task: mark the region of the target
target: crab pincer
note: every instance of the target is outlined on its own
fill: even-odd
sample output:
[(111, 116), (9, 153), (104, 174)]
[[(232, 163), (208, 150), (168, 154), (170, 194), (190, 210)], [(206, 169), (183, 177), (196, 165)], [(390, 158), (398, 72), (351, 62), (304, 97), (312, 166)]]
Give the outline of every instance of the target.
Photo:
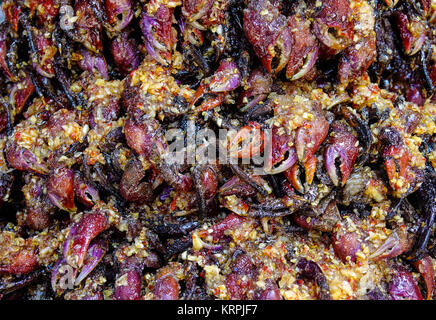
[(329, 48), (336, 50), (343, 50), (352, 43), (353, 37), (353, 21), (351, 17), (352, 11), (350, 7), (350, 1), (346, 0), (328, 0), (323, 2), (321, 8), (315, 18), (313, 29), (315, 34), (319, 41)]
[(258, 155), (263, 151), (264, 147), (264, 134), (260, 126), (257, 122), (251, 122), (247, 125), (242, 127), (236, 134), (232, 139), (229, 145), (229, 156), (232, 158), (249, 158)]
[(247, 81), (247, 86), (245, 86), (239, 97), (238, 101), (238, 105), (243, 105), (245, 103), (244, 110), (249, 109), (265, 99), (267, 95), (271, 88), (273, 82), (272, 75), (260, 69), (255, 69), (250, 75)]
[(92, 185), (86, 182), (82, 176), (79, 172), (74, 172), (74, 193), (77, 200), (84, 205), (90, 208), (92, 208), (100, 199), (98, 190)]
[(275, 3), (267, 0), (252, 1), (244, 11), (243, 27), (246, 35), (256, 54), (261, 61), (266, 70), (270, 73), (277, 73), (284, 68), (288, 62), (290, 57), (293, 40), (290, 29), (287, 24), (286, 17), (280, 13), (279, 9)]
[(405, 226), (400, 226), (391, 233), (391, 234), (377, 250), (372, 254), (371, 254), (370, 258), (376, 260), (393, 258), (402, 254), (406, 252), (411, 249), (412, 244), (409, 238), (409, 236)]
[(425, 41), (427, 32), (425, 22), (417, 16), (409, 16), (404, 13), (400, 11), (395, 12), (396, 21), (397, 25), (401, 39), (404, 51), (406, 54), (411, 56), (415, 54), (420, 50), (423, 45)]
[(425, 256), (418, 260), (413, 263), (413, 264), (424, 280), (424, 281), (426, 288), (426, 299), (429, 300), (432, 298), (435, 284), (435, 277), (434, 264), (432, 259), (429, 255), (425, 255)]
[(11, 71), (8, 64), (7, 57), (8, 49), (7, 36), (7, 32), (6, 28), (2, 27), (0, 31), (0, 68), (3, 72), (4, 75), (11, 80), (14, 81), (16, 80), (15, 77)]
[(139, 203), (151, 201), (153, 199), (153, 195), (151, 183), (144, 181), (142, 182), (145, 176), (145, 173), (140, 162), (134, 159), (128, 163), (125, 170), (120, 183), (120, 193), (126, 200)]
[(112, 31), (118, 32), (125, 28), (131, 21), (134, 15), (132, 6), (130, 0), (105, 0), (105, 6), (106, 14), (108, 21), (112, 28)]
[[(336, 121), (332, 126), (332, 132), (329, 138), (327, 147), (324, 154), (325, 165), (329, 176), (335, 186), (344, 185), (351, 173), (359, 151), (357, 138), (352, 134), (346, 126)], [(340, 164), (337, 168), (336, 164), (339, 159)]]
[[(190, 102), (193, 106), (202, 96), (203, 100), (198, 108), (199, 111), (206, 111), (218, 107), (224, 100), (225, 94), (239, 87), (241, 83), (241, 75), (237, 65), (232, 59), (225, 59), (220, 62), (219, 67), (211, 77), (204, 80), (201, 83)], [(204, 98), (208, 94), (212, 96), (208, 98)]]
[[(173, 33), (172, 22), (174, 9), (162, 4), (161, 3), (153, 14), (143, 11), (141, 18), (140, 25), (145, 41), (145, 46), (149, 55), (155, 59), (158, 62), (165, 66), (169, 65), (171, 62), (171, 53), (172, 47), (175, 41)], [(153, 5), (153, 1), (149, 3)]]
[(266, 146), (267, 150), (267, 157), (264, 171), (269, 174), (277, 174), (285, 171), (292, 167), (297, 161), (297, 153), (295, 147), (290, 147), (291, 140), (291, 136), (284, 133), (280, 135), (278, 127), (274, 126), (271, 131), (271, 144)]
[(88, 248), (92, 240), (102, 232), (109, 228), (109, 224), (105, 215), (99, 212), (92, 212), (84, 215), (79, 222), (74, 224), (71, 228), (64, 244), (63, 254), (68, 264), (74, 268), (79, 268), (83, 266)]
[(53, 170), (53, 171), (48, 180), (47, 187), (48, 196), (51, 202), (60, 209), (67, 211), (72, 212), (76, 211), (76, 207), (74, 201), (75, 194), (74, 193), (74, 174), (72, 170), (64, 167), (60, 167)]
[(299, 16), (295, 15), (289, 17), (287, 22), (293, 37), (293, 44), (289, 61), (286, 70), (286, 77), (291, 80), (296, 80), (301, 78), (308, 74), (313, 68), (318, 58), (319, 49), (318, 48), (318, 43), (312, 33), (310, 27), (310, 22)]
[(39, 162), (33, 152), (26, 148), (19, 146), (17, 142), (13, 142), (6, 147), (6, 158), (9, 164), (13, 167), (18, 170), (27, 171), (31, 171), (42, 174), (47, 174), (49, 170), (47, 168), (45, 164)]

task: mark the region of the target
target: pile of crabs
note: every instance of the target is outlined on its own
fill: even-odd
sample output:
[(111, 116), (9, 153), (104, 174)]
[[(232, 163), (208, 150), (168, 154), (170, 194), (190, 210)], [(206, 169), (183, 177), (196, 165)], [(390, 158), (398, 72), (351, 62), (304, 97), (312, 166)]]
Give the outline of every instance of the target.
[[(436, 83), (436, 3), (429, 0), (92, 0), (2, 0), (0, 40), (0, 299), (8, 299), (432, 299), (435, 279), (436, 153), (436, 102), (433, 94)], [(174, 129), (182, 130), (179, 139), (188, 151), (198, 132), (228, 130), (226, 161), (170, 161), (171, 142), (165, 134)], [(265, 159), (261, 169), (255, 159)]]

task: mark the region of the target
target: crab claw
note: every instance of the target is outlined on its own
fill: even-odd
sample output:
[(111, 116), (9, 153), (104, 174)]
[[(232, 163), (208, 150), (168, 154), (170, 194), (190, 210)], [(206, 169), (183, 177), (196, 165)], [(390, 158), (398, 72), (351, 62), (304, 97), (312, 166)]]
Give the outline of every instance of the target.
[(261, 61), (266, 70), (270, 73), (277, 73), (285, 67), (289, 60), (291, 53), (293, 39), (285, 18), (274, 4), (267, 0), (260, 1), (252, 1), (244, 11), (243, 26), (245, 33), (255, 52)]
[(60, 209), (67, 211), (72, 212), (76, 211), (76, 207), (74, 201), (74, 175), (73, 171), (67, 168), (62, 167), (54, 170), (50, 176), (48, 180), (47, 187), (47, 193), (49, 198), (52, 203)]
[(211, 78), (209, 86), (209, 91), (214, 93), (227, 92), (231, 91), (235, 89), (240, 85), (241, 81), (241, 77), (239, 69), (235, 62), (231, 60), (227, 59), (221, 61), (219, 66), (217, 70)]
[(104, 256), (107, 250), (106, 242), (101, 239), (92, 241), (87, 251), (81, 271), (75, 280), (75, 285), (78, 286), (82, 280), (86, 278), (95, 268)]
[(175, 274), (168, 273), (158, 277), (157, 275), (156, 283), (153, 291), (155, 300), (178, 300), (179, 298), (180, 287), (179, 282)]
[(186, 19), (188, 23), (193, 25), (197, 29), (202, 30), (206, 30), (206, 28), (200, 24), (197, 20), (201, 20), (205, 16), (206, 16), (211, 9), (214, 3), (214, 0), (183, 0), (182, 14)]
[(207, 208), (212, 204), (213, 200), (217, 193), (218, 183), (218, 179), (216, 171), (214, 166), (208, 165), (197, 165), (193, 171), (193, 176), (198, 197), (199, 197), (199, 207), (202, 212), (206, 212)]
[(291, 80), (296, 80), (305, 76), (313, 68), (318, 57), (318, 45), (310, 29), (310, 25), (304, 20), (294, 15), (288, 18), (288, 25), (291, 31), (294, 40), (289, 61), (287, 65), (286, 74), (287, 78)]
[(417, 53), (421, 48), (424, 43), (426, 36), (426, 29), (425, 22), (420, 19), (416, 16), (410, 18), (405, 14), (398, 11), (396, 14), (396, 19), (397, 25), (403, 45), (404, 51), (407, 55), (413, 55)]
[(248, 109), (266, 98), (267, 95), (270, 91), (273, 82), (271, 74), (264, 72), (259, 69), (255, 69), (251, 74), (247, 82), (247, 86), (244, 86), (244, 89), (241, 93), (238, 100), (238, 106), (245, 104), (244, 109)]
[(136, 153), (145, 155), (149, 156), (152, 150), (153, 146), (158, 138), (156, 133), (159, 127), (158, 121), (152, 120), (148, 121), (144, 123), (138, 123), (133, 120), (128, 120), (125, 125), (125, 135), (128, 146), (133, 149)]
[(378, 260), (387, 258), (388, 259), (393, 258), (402, 254), (410, 250), (412, 245), (411, 241), (409, 240), (407, 231), (405, 226), (401, 226), (396, 230), (394, 230), (391, 234), (379, 248), (372, 254), (371, 253), (370, 259)]
[(238, 67), (235, 62), (229, 59), (221, 61), (219, 66), (215, 73), (209, 78), (204, 80), (194, 94), (190, 102), (191, 107), (202, 97), (207, 93), (213, 93), (218, 95), (204, 100), (198, 108), (201, 111), (207, 111), (221, 105), (224, 100), (223, 94), (233, 90), (240, 86), (241, 82), (241, 75)]
[(104, 56), (100, 54), (94, 54), (84, 49), (79, 52), (81, 58), (78, 62), (78, 66), (83, 70), (87, 71), (91, 74), (100, 74), (104, 80), (108, 80), (108, 70), (106, 62)]
[(349, 260), (354, 262), (356, 259), (356, 254), (359, 249), (360, 251), (361, 245), (360, 240), (357, 234), (358, 233), (345, 231), (343, 230), (339, 230), (332, 235), (332, 243), (335, 253), (343, 262), (347, 262), (348, 258)]
[[(64, 258), (60, 258), (54, 265), (51, 272), (51, 286), (54, 292), (56, 293), (60, 293), (64, 291), (64, 289), (57, 285), (59, 280), (61, 279), (61, 277), (65, 276), (68, 271), (67, 267), (68, 268), (71, 268), (68, 264)], [(73, 282), (76, 277), (77, 271), (77, 269), (73, 269), (71, 274)]]
[[(333, 131), (329, 139), (327, 147), (324, 154), (325, 165), (329, 176), (335, 186), (344, 185), (351, 173), (354, 164), (357, 158), (359, 150), (357, 138), (352, 135), (344, 125), (338, 122), (336, 122), (332, 125)], [(335, 167), (338, 159), (340, 162), (339, 168)]]
[(99, 195), (98, 190), (89, 184), (85, 182), (80, 173), (76, 172), (74, 176), (74, 193), (78, 201), (79, 201), (86, 206), (90, 208), (94, 206), (100, 199)]
[(114, 297), (115, 300), (140, 300), (140, 295), (142, 283), (142, 275), (137, 269), (128, 270), (128, 271), (117, 277), (115, 284)]
[(260, 124), (254, 122), (250, 122), (249, 125), (242, 127), (236, 134), (231, 141), (229, 145), (229, 156), (232, 158), (249, 158), (253, 156), (259, 155), (263, 150), (264, 146), (264, 133), (260, 129)]
[(350, 45), (353, 39), (353, 27), (352, 10), (350, 7), (350, 1), (346, 0), (327, 0), (322, 3), (321, 9), (317, 15), (313, 27), (314, 32), (317, 38), (327, 47), (336, 50), (343, 50), (349, 45)]
[(113, 40), (112, 45), (112, 52), (114, 60), (118, 68), (123, 75), (127, 75), (134, 70), (137, 69), (141, 61), (137, 49), (138, 46), (136, 40), (132, 38), (129, 38), (129, 34), (126, 32), (122, 32), (118, 37)]
[(6, 149), (6, 158), (9, 164), (16, 169), (26, 171), (31, 171), (42, 174), (47, 174), (49, 170), (48, 169), (45, 164), (41, 164), (36, 157), (30, 150), (19, 146), (16, 142), (12, 142)]
[(291, 167), (291, 169), (284, 172), (285, 175), (288, 180), (297, 191), (301, 193), (304, 193), (305, 189), (303, 184), (300, 179), (300, 164), (296, 164)]
[(75, 2), (74, 8), (75, 10), (75, 15), (77, 19), (74, 25), (75, 39), (79, 42), (83, 44), (87, 49), (93, 52), (100, 52), (103, 48), (103, 44), (101, 30), (102, 32), (102, 25), (98, 20), (92, 8), (91, 1), (87, 0), (79, 0)]
[(395, 269), (392, 275), (388, 290), (390, 295), (393, 300), (422, 300), (422, 295), (418, 286), (416, 282), (411, 273), (402, 268), (399, 267)]
[(393, 145), (389, 145), (384, 149), (383, 154), (384, 162), (386, 171), (389, 181), (390, 186), (394, 191), (396, 195), (404, 195), (414, 191), (421, 179), (421, 176), (414, 171), (410, 164), (409, 153), (405, 146), (397, 147)]
[(39, 266), (34, 249), (29, 246), (24, 246), (26, 247), (21, 248), (19, 252), (15, 253), (11, 258), (11, 263), (4, 266), (0, 266), (0, 274), (6, 273), (7, 274), (27, 274), (37, 269), (38, 265)]
[(432, 298), (435, 284), (435, 273), (432, 258), (428, 255), (427, 255), (422, 258), (418, 260), (413, 263), (415, 267), (419, 272), (423, 278), (426, 288), (427, 293), (426, 294), (426, 299), (429, 300)]
[(85, 259), (88, 248), (92, 240), (102, 232), (109, 228), (109, 224), (105, 216), (100, 213), (88, 213), (83, 216), (80, 221), (72, 226), (64, 244), (63, 254), (68, 264), (74, 268), (78, 268), (82, 267)]
[[(257, 193), (256, 189), (251, 186), (237, 176), (235, 176), (230, 179), (224, 184), (222, 185), (218, 191), (221, 196), (235, 195), (238, 197), (248, 197), (253, 196)], [(252, 179), (256, 181), (260, 186), (261, 182), (259, 176), (251, 176)]]
[(10, 92), (9, 99), (9, 103), (13, 106), (15, 110), (15, 114), (20, 114), (23, 109), (26, 102), (29, 98), (35, 91), (35, 88), (31, 79), (29, 75), (14, 84)]
[(304, 164), (312, 157), (318, 148), (327, 136), (328, 135), (329, 125), (326, 119), (322, 116), (316, 116), (313, 120), (309, 121), (305, 121), (304, 125), (297, 129), (295, 140), (295, 145), (298, 158), (299, 162)]
[(376, 38), (374, 34), (370, 34), (370, 35), (362, 39), (358, 42), (349, 46), (345, 51), (343, 56), (342, 56), (338, 70), (339, 79), (341, 83), (348, 83), (348, 81), (356, 79), (362, 76), (367, 70), (374, 61), (376, 57)]
[(141, 30), (145, 39), (145, 46), (150, 56), (163, 65), (168, 65), (171, 61), (171, 52), (174, 41), (172, 26), (173, 9), (161, 4), (152, 16), (145, 12), (143, 12), (140, 23)]
[(280, 128), (274, 126), (271, 131), (271, 143), (266, 146), (267, 150), (267, 157), (265, 166), (264, 171), (269, 174), (276, 174), (287, 170), (293, 166), (297, 161), (297, 155), (296, 151), (294, 147), (290, 147), (291, 137), (285, 133), (281, 135), (278, 134)]
[(133, 13), (132, 6), (130, 0), (105, 0), (105, 5), (106, 13), (108, 20), (112, 27), (113, 31), (119, 32), (123, 29), (129, 24), (133, 17)]
[(12, 73), (8, 65), (7, 58), (7, 49), (8, 51), (7, 44), (7, 34), (6, 30), (1, 30), (0, 33), (0, 68), (3, 72), (4, 75), (9, 79), (13, 81), (16, 81), (15, 77)]

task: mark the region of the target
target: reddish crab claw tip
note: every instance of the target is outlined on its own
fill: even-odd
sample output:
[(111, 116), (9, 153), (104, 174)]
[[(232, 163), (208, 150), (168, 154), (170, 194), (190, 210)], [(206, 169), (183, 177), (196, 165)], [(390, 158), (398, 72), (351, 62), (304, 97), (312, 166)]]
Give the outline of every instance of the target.
[(292, 16), (288, 18), (288, 25), (291, 31), (293, 38), (293, 44), (289, 61), (287, 65), (286, 76), (291, 80), (296, 80), (302, 78), (312, 70), (318, 57), (318, 43), (313, 35), (309, 26), (304, 20), (296, 16)]
[(259, 154), (263, 151), (264, 145), (264, 135), (263, 130), (262, 132), (258, 123), (253, 122), (248, 125), (241, 128), (236, 134), (231, 141), (229, 145), (229, 153), (230, 157), (235, 158), (249, 158), (255, 156)]
[(432, 298), (435, 285), (435, 273), (432, 258), (428, 255), (427, 255), (422, 258), (414, 262), (413, 264), (418, 271), (421, 275), (423, 277), (426, 288), (426, 299), (429, 300)]
[(301, 163), (306, 163), (314, 154), (318, 148), (327, 136), (328, 135), (329, 125), (327, 121), (324, 117), (317, 117), (311, 121), (306, 123), (301, 127), (297, 129), (295, 141), (295, 146), (298, 158)]
[(77, 199), (79, 201), (86, 206), (90, 208), (94, 206), (100, 199), (98, 191), (92, 186), (84, 182), (84, 181), (80, 175), (80, 174), (76, 173), (74, 177), (74, 192)]
[[(267, 156), (266, 162), (265, 166), (264, 171), (269, 174), (276, 174), (287, 171), (290, 168), (297, 162), (297, 157), (296, 148), (288, 146), (290, 141), (291, 141), (291, 137), (286, 134), (278, 135), (278, 129), (275, 125), (272, 129), (271, 137), (270, 138), (268, 131), (265, 135), (265, 145)], [(270, 141), (270, 143), (266, 142)]]
[(410, 163), (410, 154), (405, 146), (398, 147), (390, 145), (384, 148), (383, 153), (385, 168), (389, 181), (391, 187), (397, 196), (407, 194), (414, 191), (422, 181), (422, 177), (419, 172), (414, 170)]
[(224, 60), (220, 62), (220, 66), (212, 77), (209, 86), (209, 90), (216, 93), (221, 92), (226, 92), (231, 91), (235, 89), (239, 86), (241, 82), (241, 78), (238, 66), (237, 67), (236, 63), (230, 60)]
[[(261, 61), (266, 70), (270, 73), (276, 73), (283, 69), (289, 61), (293, 39), (290, 31), (287, 25), (286, 19), (270, 1), (260, 1), (258, 2), (253, 2), (244, 12), (243, 26), (245, 33), (255, 52)], [(266, 9), (270, 15), (261, 15)]]
[[(291, 68), (289, 63), (288, 65), (286, 74), (289, 79), (293, 81), (301, 78), (305, 76), (312, 70), (318, 58), (318, 54), (319, 50), (317, 46), (314, 49), (307, 54), (302, 57), (301, 62), (297, 67), (298, 69), (294, 67)], [(297, 69), (294, 72), (293, 69)]]
[(417, 53), (421, 48), (424, 43), (426, 38), (426, 34), (427, 30), (424, 22), (417, 17), (411, 17), (411, 19), (405, 14), (398, 11), (396, 14), (396, 20), (405, 53), (408, 55), (413, 55)]
[(350, 2), (347, 0), (329, 0), (323, 2), (322, 8), (319, 12), (315, 20), (314, 27), (314, 32), (316, 36), (323, 44), (332, 49), (337, 50), (343, 50), (352, 42), (353, 34), (353, 21), (351, 18), (352, 11), (350, 7)]
[(173, 9), (161, 4), (153, 15), (153, 17), (149, 15), (144, 11), (142, 15), (140, 25), (145, 41), (145, 46), (149, 54), (158, 62), (165, 66), (171, 62), (171, 50), (175, 40), (172, 34), (172, 15)]
[(105, 241), (101, 240), (92, 241), (87, 251), (83, 266), (79, 274), (76, 278), (74, 283), (76, 286), (80, 284), (80, 282), (88, 276), (95, 268), (104, 256), (107, 250)]
[[(328, 146), (324, 154), (325, 165), (327, 170), (327, 172), (334, 185), (338, 186), (339, 184), (344, 185), (350, 175), (359, 151), (358, 144), (358, 140), (349, 132), (345, 128), (343, 129), (335, 130), (333, 135), (330, 137)], [(337, 161), (339, 161), (339, 167), (337, 167)]]
[(296, 190), (300, 193), (304, 193), (304, 186), (300, 178), (300, 165), (298, 164), (294, 164), (291, 168), (291, 169), (286, 171), (285, 174), (285, 175), (288, 180)]
[(78, 268), (82, 267), (89, 245), (94, 238), (109, 227), (106, 217), (102, 214), (98, 213), (88, 213), (78, 223), (71, 228), (64, 245), (64, 256), (69, 265), (74, 268)]
[(72, 170), (65, 168), (56, 168), (48, 180), (47, 187), (48, 196), (51, 202), (60, 209), (71, 212), (77, 210), (74, 201), (74, 174)]

